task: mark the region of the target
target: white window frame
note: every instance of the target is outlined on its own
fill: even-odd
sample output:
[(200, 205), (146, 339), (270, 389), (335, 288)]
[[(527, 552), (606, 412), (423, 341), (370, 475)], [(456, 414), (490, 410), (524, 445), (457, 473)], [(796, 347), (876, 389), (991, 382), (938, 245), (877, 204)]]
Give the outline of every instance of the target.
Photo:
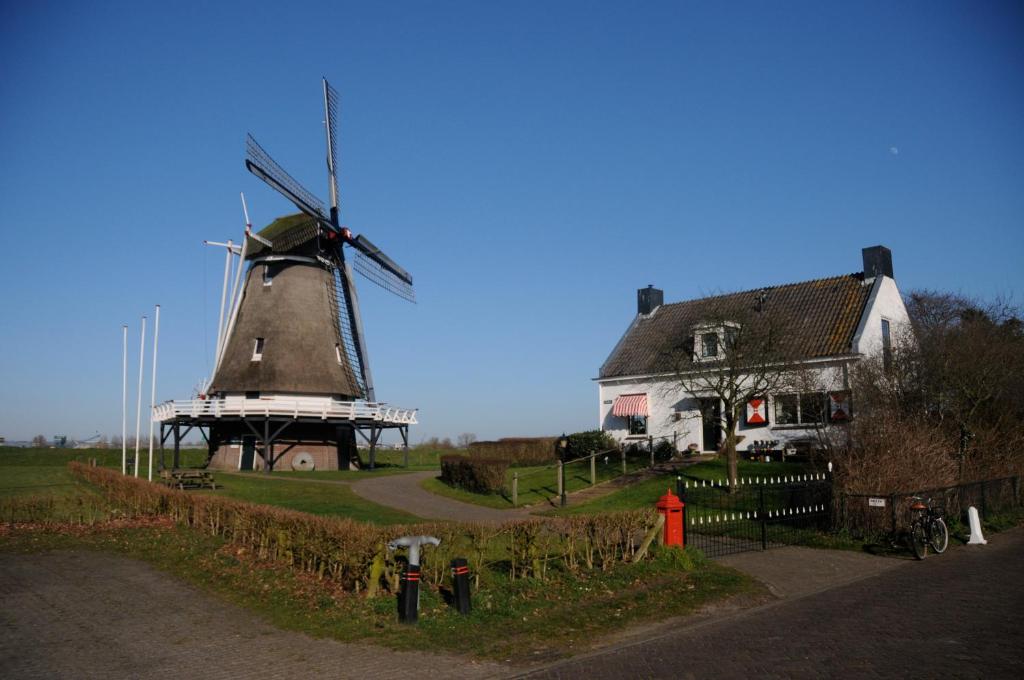
[(254, 346), (252, 358), (251, 360), (255, 362), (261, 361), (263, 356), (263, 352), (265, 348), (265, 339), (262, 337), (257, 337), (254, 342)]

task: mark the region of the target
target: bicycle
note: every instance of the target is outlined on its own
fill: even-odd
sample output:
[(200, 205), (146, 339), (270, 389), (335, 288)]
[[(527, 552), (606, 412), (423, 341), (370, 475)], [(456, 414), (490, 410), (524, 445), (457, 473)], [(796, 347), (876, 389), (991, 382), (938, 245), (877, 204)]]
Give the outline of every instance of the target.
[(932, 507), (930, 499), (919, 496), (912, 496), (907, 499), (911, 501), (910, 510), (912, 519), (908, 532), (908, 542), (916, 559), (923, 560), (926, 556), (929, 545), (937, 555), (943, 553), (948, 546), (949, 535), (948, 528), (942, 516), (943, 510)]

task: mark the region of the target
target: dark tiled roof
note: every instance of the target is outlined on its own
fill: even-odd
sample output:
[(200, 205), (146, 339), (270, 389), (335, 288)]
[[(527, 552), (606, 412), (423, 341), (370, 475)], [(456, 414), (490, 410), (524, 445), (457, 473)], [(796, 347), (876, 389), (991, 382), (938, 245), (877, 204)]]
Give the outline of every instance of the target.
[[(740, 318), (784, 318), (789, 320), (787, 327), (793, 335), (793, 358), (806, 359), (847, 354), (851, 349), (853, 339), (872, 287), (864, 284), (863, 273), (852, 274), (663, 305), (651, 316), (637, 318), (619, 345), (601, 368), (600, 378), (669, 372), (676, 367), (669, 348), (679, 348), (693, 333), (693, 329), (724, 310), (737, 310)], [(761, 312), (753, 313), (757, 308), (763, 293)]]

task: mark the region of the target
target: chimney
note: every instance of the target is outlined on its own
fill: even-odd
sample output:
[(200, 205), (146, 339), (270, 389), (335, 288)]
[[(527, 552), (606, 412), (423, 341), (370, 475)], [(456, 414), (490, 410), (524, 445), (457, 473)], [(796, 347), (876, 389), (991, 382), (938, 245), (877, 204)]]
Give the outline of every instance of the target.
[(647, 287), (639, 289), (637, 293), (638, 311), (638, 315), (649, 315), (657, 308), (663, 304), (663, 291), (659, 289), (654, 288), (652, 284)]
[(882, 275), (890, 278), (894, 278), (893, 274), (892, 255), (890, 250), (884, 246), (880, 245), (862, 249), (864, 278), (873, 278)]

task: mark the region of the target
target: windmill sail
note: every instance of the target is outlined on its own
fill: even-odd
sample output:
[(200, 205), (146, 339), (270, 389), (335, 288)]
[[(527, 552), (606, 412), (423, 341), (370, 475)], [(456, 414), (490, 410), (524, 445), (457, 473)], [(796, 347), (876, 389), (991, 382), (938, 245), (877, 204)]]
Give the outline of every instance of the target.
[(321, 201), (287, 173), (258, 143), (250, 134), (247, 138), (247, 156), (246, 165), (247, 169), (282, 194), (292, 202), (303, 212), (319, 220), (330, 224)]
[(353, 259), (353, 268), (364, 277), (384, 289), (410, 302), (415, 303), (415, 293), (411, 285), (387, 269), (375, 259), (357, 250), (356, 255)]
[(331, 221), (334, 226), (338, 227), (339, 195), (337, 181), (337, 155), (336, 146), (337, 142), (336, 125), (338, 102), (338, 95), (325, 78), (323, 80), (326, 120), (328, 174), (331, 209)]

